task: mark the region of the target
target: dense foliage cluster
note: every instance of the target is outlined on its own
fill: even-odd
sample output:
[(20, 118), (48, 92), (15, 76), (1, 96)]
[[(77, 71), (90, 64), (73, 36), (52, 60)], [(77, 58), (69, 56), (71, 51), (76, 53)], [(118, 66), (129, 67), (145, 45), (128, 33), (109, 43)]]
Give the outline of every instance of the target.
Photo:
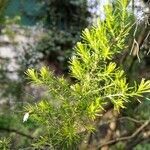
[(98, 21), (97, 25), (92, 26), (90, 29), (85, 29), (82, 34), (82, 41), (77, 43), (75, 49), (75, 53), (70, 61), (70, 75), (75, 79), (75, 83), (71, 83), (63, 77), (55, 77), (52, 71), (44, 67), (38, 72), (33, 69), (29, 69), (26, 73), (33, 83), (39, 86), (46, 86), (47, 90), (48, 96), (43, 98), (41, 101), (34, 106), (30, 105), (25, 109), (30, 113), (32, 118), (44, 129), (43, 135), (35, 145), (39, 148), (43, 146), (48, 146), (57, 149), (76, 149), (83, 138), (83, 131), (87, 133), (94, 130), (94, 122), (96, 118), (101, 116), (103, 111), (108, 104), (113, 104), (114, 108), (118, 111), (122, 108), (125, 108), (126, 104), (130, 102), (131, 98), (135, 98), (139, 99), (145, 93), (150, 93), (150, 81), (141, 80), (139, 84), (135, 83), (132, 87), (128, 82), (125, 73), (113, 60), (115, 55), (122, 52), (127, 47), (126, 40), (133, 25), (133, 23), (130, 19), (130, 15), (127, 10), (127, 0), (117, 0), (115, 4), (115, 10), (110, 3), (105, 8), (105, 20)]
[[(143, 0), (136, 1), (126, 0), (113, 0), (102, 9), (103, 1), (91, 0), (48, 0), (44, 1), (40, 0), (0, 0), (0, 95), (0, 150), (19, 149), (78, 149), (94, 150), (102, 148), (115, 150), (126, 149), (145, 150), (150, 149), (149, 138), (150, 134), (150, 101), (149, 97), (150, 87), (150, 77), (149, 44), (150, 37), (149, 31), (150, 27), (149, 22), (149, 7), (148, 2), (144, 3)], [(101, 18), (92, 26), (89, 24), (98, 17)], [(26, 74), (31, 82), (30, 85), (26, 79)], [(80, 34), (85, 27), (87, 27), (84, 31)], [(44, 65), (48, 66), (40, 68)]]
[[(0, 96), (1, 100), (0, 107), (0, 128), (2, 131), (0, 135), (1, 136), (11, 137), (11, 149), (17, 149), (24, 145), (27, 146), (31, 142), (29, 138), (25, 136), (20, 139), (21, 134), (18, 137), (18, 133), (14, 133), (18, 129), (22, 132), (27, 134), (33, 127), (34, 129), (36, 123), (30, 122), (27, 126), (22, 123), (22, 107), (29, 99), (33, 101), (39, 98), (36, 93), (36, 97), (32, 98), (35, 91), (34, 89), (31, 93), (26, 92), (31, 87), (27, 84), (24, 73), (27, 68), (39, 66), (43, 60), (47, 62), (51, 65), (49, 61), (53, 62), (55, 66), (55, 61), (58, 63), (56, 70), (66, 70), (66, 61), (68, 57), (72, 52), (70, 49), (79, 38), (79, 33), (87, 24), (87, 16), (89, 16), (87, 5), (87, 2), (79, 0), (74, 3), (71, 0), (62, 2), (60, 1), (43, 1), (39, 0), (33, 1), (16, 1), (6, 0), (4, 1), (0, 1), (0, 20), (1, 24), (0, 31), (1, 37), (0, 46), (12, 49), (13, 53), (16, 53), (16, 57), (14, 59), (10, 58), (6, 58), (0, 57), (0, 87), (1, 91)], [(21, 33), (26, 38), (31, 40), (31, 41), (23, 43), (18, 44), (13, 40)], [(18, 69), (14, 69), (9, 70), (12, 62), (16, 62), (17, 67), (15, 66)], [(33, 35), (43, 30), (44, 35), (39, 33), (39, 37), (42, 39), (39, 43), (38, 37)], [(38, 24), (30, 27), (25, 25), (33, 25), (33, 22)], [(40, 129), (39, 127), (35, 131), (36, 135)], [(14, 73), (17, 77), (17, 79), (13, 79)], [(65, 7), (65, 9), (60, 9), (60, 4), (61, 2), (61, 7)], [(76, 22), (80, 20), (80, 25)], [(34, 38), (35, 42), (32, 42), (32, 38)], [(27, 99), (26, 95), (30, 95)], [(35, 29), (35, 32), (30, 31)], [(57, 58), (55, 60), (51, 57)], [(68, 11), (72, 11), (69, 14)], [(19, 46), (19, 52), (17, 47)], [(59, 64), (60, 68), (57, 68)], [(3, 36), (4, 38), (4, 43), (3, 40)], [(5, 40), (5, 36), (6, 38), (6, 43)], [(7, 39), (8, 36), (9, 42)]]

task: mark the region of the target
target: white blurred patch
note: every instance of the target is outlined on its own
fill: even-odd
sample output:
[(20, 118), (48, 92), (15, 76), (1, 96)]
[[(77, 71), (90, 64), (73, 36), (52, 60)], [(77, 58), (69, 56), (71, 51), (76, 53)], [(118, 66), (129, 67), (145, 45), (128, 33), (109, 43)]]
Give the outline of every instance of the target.
[(23, 122), (26, 122), (27, 121), (29, 117), (29, 113), (27, 113), (29, 112), (25, 113), (23, 118)]

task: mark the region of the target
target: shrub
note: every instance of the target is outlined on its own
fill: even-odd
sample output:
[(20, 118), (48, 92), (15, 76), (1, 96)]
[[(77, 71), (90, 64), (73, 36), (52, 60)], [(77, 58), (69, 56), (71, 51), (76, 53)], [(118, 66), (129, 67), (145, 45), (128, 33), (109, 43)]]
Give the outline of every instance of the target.
[(50, 69), (44, 67), (39, 71), (32, 69), (28, 69), (26, 73), (32, 83), (38, 86), (46, 86), (49, 98), (43, 97), (40, 102), (34, 105), (30, 105), (25, 109), (31, 116), (43, 129), (43, 134), (34, 146), (38, 147), (47, 146), (56, 149), (77, 149), (78, 146), (85, 134), (94, 130), (95, 120), (102, 115), (108, 105), (113, 104), (114, 108), (118, 111), (126, 106), (126, 103), (130, 102), (132, 98), (139, 100), (140, 97), (143, 97), (143, 93), (150, 93), (150, 81), (141, 80), (139, 84), (130, 85), (127, 80), (125, 73), (121, 67), (117, 67), (117, 64), (113, 60), (114, 56), (124, 51), (127, 47), (128, 36), (133, 25), (131, 20), (131, 16), (126, 9), (127, 5), (127, 0), (117, 0), (114, 9), (110, 3), (105, 8), (105, 20), (99, 20), (96, 25), (94, 25), (89, 29), (85, 29), (82, 34), (82, 41), (76, 44), (74, 56), (70, 60), (70, 74), (75, 80), (74, 84), (63, 77), (56, 77)]

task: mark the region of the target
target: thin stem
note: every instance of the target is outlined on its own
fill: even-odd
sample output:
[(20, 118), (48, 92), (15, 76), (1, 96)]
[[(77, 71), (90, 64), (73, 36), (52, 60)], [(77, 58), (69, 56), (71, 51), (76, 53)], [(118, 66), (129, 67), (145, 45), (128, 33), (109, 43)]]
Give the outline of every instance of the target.
[(15, 129), (8, 128), (2, 127), (0, 127), (0, 131), (1, 130), (8, 132), (15, 132), (15, 133), (20, 135), (23, 136), (24, 136), (30, 139), (34, 139), (35, 138), (30, 135), (22, 132)]

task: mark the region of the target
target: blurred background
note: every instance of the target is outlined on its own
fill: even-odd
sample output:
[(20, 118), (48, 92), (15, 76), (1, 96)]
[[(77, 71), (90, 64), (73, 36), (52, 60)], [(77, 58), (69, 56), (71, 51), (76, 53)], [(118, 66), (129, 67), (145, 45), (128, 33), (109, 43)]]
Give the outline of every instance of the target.
[[(69, 70), (67, 61), (73, 53), (73, 48), (76, 42), (80, 40), (80, 36), (83, 29), (90, 26), (95, 22), (97, 18), (105, 19), (102, 6), (106, 4), (108, 0), (29, 0), (0, 0), (0, 141), (4, 141), (8, 142), (11, 150), (25, 149), (30, 146), (34, 137), (40, 136), (40, 127), (30, 120), (24, 124), (22, 120), (25, 112), (23, 108), (29, 103), (34, 103), (39, 100), (44, 91), (43, 89), (37, 88), (32, 85), (30, 85), (26, 79), (25, 72), (28, 68), (40, 68), (44, 65), (48, 66), (53, 69), (56, 75), (63, 75), (69, 78), (68, 76)], [(135, 53), (133, 51), (133, 55), (129, 55), (130, 50), (126, 51), (120, 56), (116, 56), (115, 61), (124, 68), (127, 74), (130, 83), (135, 79), (139, 80), (143, 78), (150, 79), (150, 63), (149, 50), (150, 52), (149, 43), (150, 38), (149, 35), (149, 24), (147, 28), (145, 25), (149, 20), (149, 5), (141, 0), (133, 1), (135, 0), (129, 0), (129, 11), (134, 14), (133, 20), (137, 21), (138, 30), (136, 34), (137, 41), (139, 42), (140, 48), (140, 53), (141, 63), (137, 58)], [(127, 118), (119, 121), (116, 129), (111, 137), (115, 136), (115, 134), (128, 135), (138, 128), (143, 122), (149, 119), (150, 113), (150, 99), (146, 99), (141, 103), (129, 105), (127, 110), (121, 112), (122, 116)], [(141, 139), (139, 135), (133, 144), (127, 143), (131, 146), (127, 149), (133, 149), (150, 150), (150, 138)], [(95, 136), (91, 137), (91, 140), (90, 144), (97, 142), (101, 136), (99, 135), (104, 128), (99, 128)], [(125, 142), (118, 142), (113, 145), (111, 149), (121, 149)], [(132, 48), (133, 36), (131, 34), (131, 42), (128, 47)], [(150, 131), (149, 127), (147, 132)]]

